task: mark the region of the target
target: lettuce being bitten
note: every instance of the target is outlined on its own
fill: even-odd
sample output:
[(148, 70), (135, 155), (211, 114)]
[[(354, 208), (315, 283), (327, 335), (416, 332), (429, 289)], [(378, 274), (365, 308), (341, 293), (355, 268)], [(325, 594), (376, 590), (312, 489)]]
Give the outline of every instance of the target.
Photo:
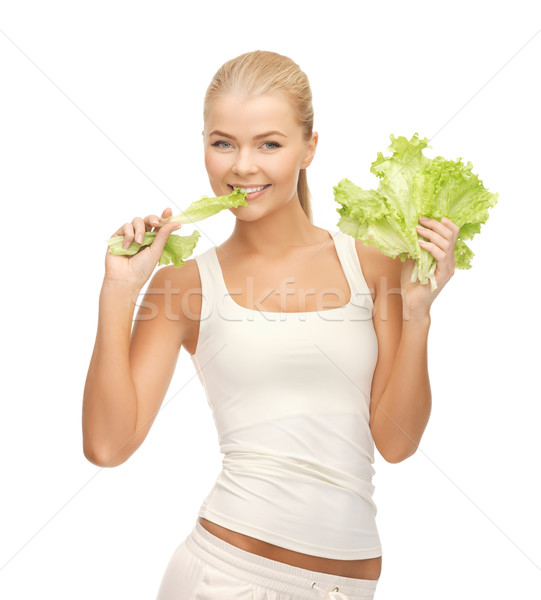
[[(161, 220), (161, 224), (172, 222), (183, 224), (199, 221), (214, 215), (225, 209), (241, 206), (247, 206), (246, 196), (248, 192), (241, 192), (239, 188), (235, 188), (231, 194), (215, 197), (204, 196), (199, 200), (192, 203), (186, 210), (168, 218)], [(201, 234), (197, 230), (188, 236), (181, 236), (174, 234), (169, 235), (158, 264), (160, 266), (171, 263), (176, 267), (184, 266), (184, 259), (191, 256)], [(141, 247), (150, 245), (153, 241), (157, 232), (145, 232), (141, 245), (134, 240), (128, 248), (123, 248), (124, 236), (114, 236), (107, 240), (111, 254), (132, 256), (137, 253)]]
[(497, 203), (498, 194), (488, 192), (476, 175), (471, 172), (473, 164), (447, 160), (440, 156), (433, 159), (425, 157), (422, 153), (428, 142), (427, 137), (420, 141), (416, 132), (409, 141), (403, 136), (396, 138), (391, 134), (390, 138), (392, 142), (388, 149), (393, 152), (392, 157), (385, 157), (379, 151), (370, 171), (381, 179), (377, 190), (364, 190), (344, 178), (334, 188), (335, 200), (342, 206), (336, 210), (341, 216), (337, 226), (343, 232), (368, 244), (375, 245), (386, 255), (394, 258), (399, 255), (403, 263), (408, 257), (416, 260), (410, 281), (420, 280), (425, 285), (430, 279), (432, 291), (438, 286), (434, 276), (436, 261), (430, 252), (419, 245), (419, 235), (416, 229), (420, 215), (440, 221), (442, 217), (448, 218), (460, 228), (455, 250), (456, 269), (470, 269), (474, 254), (464, 241), (480, 231), (480, 226), (488, 220), (488, 209)]

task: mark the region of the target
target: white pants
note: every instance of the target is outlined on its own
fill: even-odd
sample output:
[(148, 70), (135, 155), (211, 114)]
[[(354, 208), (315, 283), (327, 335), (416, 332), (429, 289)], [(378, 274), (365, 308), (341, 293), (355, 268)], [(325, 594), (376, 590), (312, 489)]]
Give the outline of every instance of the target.
[(194, 529), (175, 550), (165, 570), (156, 600), (317, 600), (324, 599), (347, 600), (369, 600), (373, 599), (378, 580), (361, 579), (339, 576), (308, 570), (269, 559), (246, 551), (230, 544), (209, 533), (197, 520)]

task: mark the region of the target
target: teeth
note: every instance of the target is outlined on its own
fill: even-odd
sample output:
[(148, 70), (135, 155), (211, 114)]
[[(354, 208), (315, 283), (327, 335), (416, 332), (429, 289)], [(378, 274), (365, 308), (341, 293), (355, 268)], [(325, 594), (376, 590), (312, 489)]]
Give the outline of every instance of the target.
[(241, 192), (245, 192), (250, 193), (263, 190), (266, 186), (264, 184), (263, 186), (250, 188), (239, 188)]

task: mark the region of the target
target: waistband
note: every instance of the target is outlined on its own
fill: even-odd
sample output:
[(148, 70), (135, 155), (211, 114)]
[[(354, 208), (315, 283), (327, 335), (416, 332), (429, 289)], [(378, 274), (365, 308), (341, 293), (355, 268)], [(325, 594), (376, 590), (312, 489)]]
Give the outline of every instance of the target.
[(234, 576), (274, 591), (288, 593), (303, 600), (314, 600), (319, 598), (341, 600), (372, 598), (379, 580), (358, 579), (318, 572), (275, 561), (239, 548), (215, 536), (196, 521), (194, 528), (185, 540), (188, 549), (201, 559), (213, 566)]

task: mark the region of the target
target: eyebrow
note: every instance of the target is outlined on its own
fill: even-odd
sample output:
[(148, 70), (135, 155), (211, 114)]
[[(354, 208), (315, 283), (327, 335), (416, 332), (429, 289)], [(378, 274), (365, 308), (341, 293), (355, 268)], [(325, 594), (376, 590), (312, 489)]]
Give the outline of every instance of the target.
[[(274, 134), (282, 136), (287, 138), (287, 136), (281, 132), (276, 130), (275, 130), (254, 136), (254, 141)], [(236, 138), (226, 133), (222, 132), (218, 130), (215, 130), (209, 134), (209, 137), (213, 135), (219, 135), (225, 137), (229, 139), (236, 140)]]

